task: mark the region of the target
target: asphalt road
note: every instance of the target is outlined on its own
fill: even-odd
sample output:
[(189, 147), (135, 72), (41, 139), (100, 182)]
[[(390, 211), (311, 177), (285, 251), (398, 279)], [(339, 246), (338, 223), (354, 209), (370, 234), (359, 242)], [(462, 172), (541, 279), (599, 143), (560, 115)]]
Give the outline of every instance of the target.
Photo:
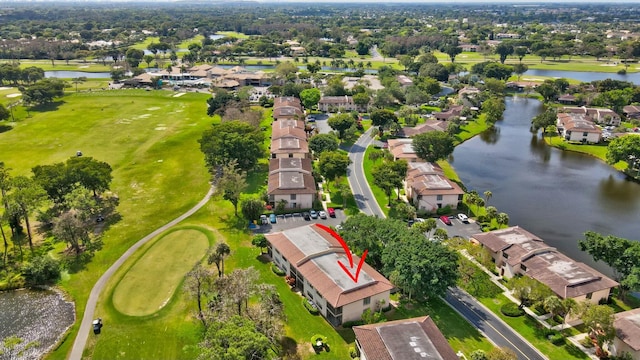
[[(490, 341), (499, 346), (504, 346), (514, 350), (520, 360), (542, 360), (547, 358), (494, 314), (475, 299), (456, 287), (448, 290), (445, 301), (468, 321), (486, 336)], [(348, 180), (359, 208), (367, 215), (374, 215), (384, 218), (385, 216), (374, 197), (364, 175), (364, 170), (362, 166), (365, 150), (374, 141), (371, 136), (372, 127), (349, 149), (349, 156), (352, 162), (347, 171)], [(436, 226), (445, 228), (450, 235), (467, 236), (480, 232), (475, 222), (465, 224), (457, 219), (451, 219), (453, 226), (444, 225), (438, 218)]]
[[(209, 191), (199, 203), (183, 214), (149, 234), (137, 242), (132, 246), (101, 276), (92, 289), (89, 298), (85, 307), (84, 315), (74, 342), (69, 359), (74, 360), (81, 360), (88, 336), (92, 328), (92, 323), (97, 302), (100, 294), (111, 277), (125, 261), (143, 245), (166, 230), (192, 215), (207, 203), (215, 190), (212, 186)], [(103, 325), (108, 327), (108, 324)]]
[(451, 288), (447, 293), (445, 301), (495, 344), (501, 347), (506, 347), (514, 350), (520, 360), (543, 360), (547, 358), (528, 342), (524, 339), (505, 323), (482, 305), (477, 302), (474, 298), (458, 288)]
[(371, 136), (372, 131), (375, 127), (371, 127), (349, 148), (349, 157), (352, 161), (347, 170), (347, 177), (356, 201), (358, 208), (367, 215), (375, 215), (384, 219), (385, 216), (373, 195), (364, 175), (363, 162), (366, 149), (374, 140)]

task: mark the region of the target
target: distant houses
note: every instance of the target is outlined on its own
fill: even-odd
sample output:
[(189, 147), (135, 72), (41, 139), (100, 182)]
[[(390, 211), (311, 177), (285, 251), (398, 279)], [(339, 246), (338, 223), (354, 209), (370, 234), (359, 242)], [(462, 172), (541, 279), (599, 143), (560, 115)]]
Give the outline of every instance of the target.
[(354, 102), (352, 97), (347, 95), (343, 96), (324, 96), (319, 100), (318, 107), (320, 111), (328, 112), (332, 112), (340, 110), (347, 111), (366, 111), (366, 107), (358, 105)]
[(528, 276), (548, 286), (561, 299), (571, 298), (578, 302), (587, 301), (596, 304), (607, 299), (610, 295), (613, 288), (617, 287), (619, 284), (586, 264), (575, 261), (545, 243), (542, 239), (520, 227), (516, 226), (503, 229), (472, 235), (470, 241), (486, 248), (490, 253), (501, 276), (509, 278), (519, 275)]

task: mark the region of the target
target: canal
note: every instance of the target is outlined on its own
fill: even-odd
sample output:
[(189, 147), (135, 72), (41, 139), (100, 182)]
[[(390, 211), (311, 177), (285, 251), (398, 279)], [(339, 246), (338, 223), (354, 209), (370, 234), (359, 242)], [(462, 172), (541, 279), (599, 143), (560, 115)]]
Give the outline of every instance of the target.
[(577, 243), (586, 231), (590, 230), (638, 241), (640, 210), (640, 185), (625, 179), (624, 175), (597, 159), (586, 155), (564, 151), (547, 146), (540, 135), (532, 134), (529, 130), (530, 120), (542, 110), (542, 104), (536, 100), (521, 98), (507, 98), (504, 120), (498, 122), (493, 130), (489, 130), (457, 147), (452, 155), (452, 164), (468, 190), (476, 190), (480, 194), (487, 190), (493, 192), (488, 204), (508, 214), (510, 219), (510, 225), (518, 225), (539, 236), (550, 245), (576, 260), (587, 263), (608, 274), (610, 270), (602, 264), (595, 264), (589, 255), (579, 250)]

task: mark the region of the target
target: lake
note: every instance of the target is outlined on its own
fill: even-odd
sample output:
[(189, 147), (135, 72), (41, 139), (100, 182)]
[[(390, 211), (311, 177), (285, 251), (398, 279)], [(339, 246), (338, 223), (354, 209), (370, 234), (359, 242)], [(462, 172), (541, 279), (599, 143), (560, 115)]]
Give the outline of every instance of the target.
[(616, 80), (627, 81), (632, 82), (637, 85), (640, 85), (640, 73), (632, 73), (621, 75), (616, 73), (594, 72), (563, 71), (549, 70), (542, 70), (530, 69), (521, 76), (521, 79), (526, 79), (527, 77), (540, 76), (559, 78), (575, 79), (584, 82), (590, 82), (598, 80), (603, 80), (608, 78)]
[(496, 124), (496, 128), (488, 131), (458, 146), (452, 155), (452, 164), (468, 190), (476, 190), (480, 194), (487, 190), (493, 192), (488, 204), (508, 214), (510, 219), (510, 225), (518, 225), (539, 236), (550, 245), (576, 260), (587, 263), (610, 275), (610, 270), (602, 264), (595, 264), (589, 255), (579, 250), (577, 241), (584, 238), (583, 233), (590, 230), (638, 241), (640, 210), (640, 184), (626, 180), (624, 175), (596, 158), (581, 154), (563, 151), (547, 146), (541, 137), (530, 132), (529, 127), (532, 117), (542, 111), (542, 104), (536, 100), (520, 98), (507, 98), (504, 119)]
[(60, 293), (50, 290), (19, 290), (15, 291), (0, 292), (0, 310), (0, 339), (16, 335), (24, 341), (16, 347), (12, 358), (9, 352), (0, 355), (0, 359), (15, 359), (17, 352), (22, 351), (30, 343), (35, 344), (25, 350), (20, 359), (38, 359), (52, 347), (56, 344), (60, 337), (75, 321), (75, 311), (74, 304), (66, 301)]
[(102, 78), (110, 79), (111, 77), (110, 72), (91, 72), (73, 71), (62, 70), (58, 71), (45, 71), (45, 77), (48, 78), (53, 78), (51, 77), (68, 79), (75, 78), (84, 77), (89, 79)]

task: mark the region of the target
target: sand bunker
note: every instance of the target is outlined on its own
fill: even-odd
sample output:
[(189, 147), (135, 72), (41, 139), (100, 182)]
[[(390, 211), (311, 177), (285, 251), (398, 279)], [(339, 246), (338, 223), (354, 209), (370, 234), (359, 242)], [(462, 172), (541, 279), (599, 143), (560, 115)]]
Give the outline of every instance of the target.
[(151, 107), (146, 109), (148, 111), (155, 111), (160, 109), (160, 107)]
[(176, 94), (172, 97), (180, 97), (186, 94), (187, 93), (179, 93), (177, 94)]
[(18, 97), (23, 95), (20, 93), (12, 93), (14, 94), (9, 94), (5, 96), (9, 98), (13, 98)]

